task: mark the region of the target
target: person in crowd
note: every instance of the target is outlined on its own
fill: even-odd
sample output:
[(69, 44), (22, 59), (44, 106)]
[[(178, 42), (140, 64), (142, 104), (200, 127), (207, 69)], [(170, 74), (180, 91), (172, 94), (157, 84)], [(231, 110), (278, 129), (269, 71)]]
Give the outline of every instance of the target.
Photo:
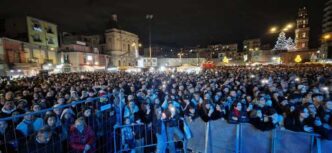
[(38, 117), (33, 116), (35, 115), (31, 115), (29, 114), (33, 112), (26, 112), (23, 120), (17, 125), (16, 129), (22, 133), (25, 137), (28, 137), (33, 134), (33, 133), (38, 131), (44, 124), (44, 120)]
[(121, 128), (121, 136), (122, 148), (125, 150), (131, 152), (129, 153), (133, 153), (137, 152), (135, 150), (135, 134), (134, 129), (130, 126), (132, 122), (131, 122), (130, 118), (124, 118), (124, 124), (125, 126)]
[(312, 120), (310, 120), (309, 115), (310, 115), (308, 109), (302, 106), (300, 106), (291, 114), (290, 114), (285, 118), (284, 123), (285, 128), (293, 131), (308, 132), (313, 132), (314, 130), (314, 124)]
[(175, 143), (173, 143), (175, 136), (180, 140), (183, 141), (183, 149), (186, 149), (187, 147), (187, 141), (184, 136), (184, 134), (180, 129), (179, 124), (180, 120), (179, 111), (172, 103), (169, 103), (168, 106), (167, 111), (169, 111), (171, 115), (167, 118), (167, 122), (166, 126), (167, 132), (167, 140), (172, 142), (168, 143), (168, 148), (171, 153), (175, 153), (176, 151)]
[(59, 139), (56, 135), (53, 135), (53, 133), (51, 129), (48, 125), (46, 125), (41, 128), (38, 131), (35, 136), (30, 139), (24, 151), (21, 152), (24, 153), (28, 153), (26, 152), (33, 153), (62, 153), (62, 149), (60, 140)]
[(248, 118), (246, 110), (244, 110), (242, 106), (244, 105), (240, 102), (234, 102), (230, 111), (232, 112), (229, 113), (228, 122), (234, 124), (246, 122), (248, 121)]
[(73, 124), (70, 128), (70, 131), (69, 142), (71, 150), (70, 151), (74, 153), (94, 153), (96, 150), (96, 142), (95, 133), (91, 128), (91, 127), (87, 125), (83, 117), (80, 117), (76, 119), (74, 125)]
[(171, 112), (169, 111), (162, 112), (160, 108), (156, 113), (155, 115), (156, 117), (153, 124), (155, 133), (156, 133), (157, 141), (156, 153), (166, 153), (167, 145), (167, 139), (166, 124), (165, 126), (166, 119), (171, 117)]
[(17, 148), (19, 144), (19, 140), (20, 140), (22, 136), (18, 135), (21, 133), (15, 131), (15, 129), (12, 129), (8, 128), (8, 121), (0, 120), (0, 151), (2, 152), (15, 153)]
[(16, 106), (13, 101), (5, 101), (4, 105), (1, 110), (0, 114), (4, 117), (8, 117), (12, 116), (12, 113), (16, 110)]

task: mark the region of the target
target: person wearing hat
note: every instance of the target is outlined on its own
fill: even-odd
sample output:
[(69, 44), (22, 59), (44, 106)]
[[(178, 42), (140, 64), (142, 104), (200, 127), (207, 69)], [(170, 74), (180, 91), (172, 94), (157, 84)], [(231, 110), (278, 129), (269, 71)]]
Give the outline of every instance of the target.
[(96, 150), (96, 140), (95, 133), (91, 128), (91, 127), (87, 125), (83, 117), (80, 117), (76, 119), (74, 125), (71, 126), (70, 129), (69, 146), (70, 144), (70, 152), (75, 153), (94, 153)]

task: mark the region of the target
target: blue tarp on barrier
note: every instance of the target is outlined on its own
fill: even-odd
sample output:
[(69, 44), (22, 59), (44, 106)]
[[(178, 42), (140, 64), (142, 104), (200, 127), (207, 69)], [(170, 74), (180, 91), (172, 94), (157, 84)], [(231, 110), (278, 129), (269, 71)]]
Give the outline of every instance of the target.
[(206, 123), (199, 118), (190, 123), (188, 121), (188, 124), (192, 132), (193, 136), (193, 138), (189, 139), (188, 142), (188, 148), (193, 150), (195, 152), (200, 153), (198, 152), (204, 153), (205, 149), (206, 133)]
[(235, 152), (236, 148), (236, 137), (237, 131), (236, 133), (237, 127), (239, 125), (232, 124), (228, 124), (226, 121), (222, 120), (218, 120), (216, 121), (211, 121), (210, 124), (210, 129), (209, 133), (210, 137), (208, 145), (208, 152), (211, 153), (231, 153)]
[(321, 153), (331, 153), (332, 151), (332, 141), (330, 140), (331, 141), (325, 140), (321, 140)]
[(251, 153), (249, 152), (256, 153), (269, 153), (271, 152), (272, 142), (272, 131), (266, 131), (264, 132), (257, 129), (253, 126), (250, 124), (241, 124), (240, 144), (240, 152), (243, 153)]
[(312, 143), (312, 137), (310, 134), (291, 132), (293, 131), (281, 130), (276, 130), (275, 143), (275, 153), (311, 153), (311, 149), (313, 149), (311, 145)]

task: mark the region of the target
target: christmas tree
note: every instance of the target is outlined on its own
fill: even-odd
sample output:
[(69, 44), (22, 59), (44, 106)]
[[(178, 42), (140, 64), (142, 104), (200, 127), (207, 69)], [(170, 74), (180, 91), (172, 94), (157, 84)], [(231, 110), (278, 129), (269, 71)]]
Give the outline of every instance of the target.
[(292, 38), (290, 36), (287, 40), (287, 47), (286, 45), (287, 50), (295, 50), (295, 44)]
[(288, 46), (287, 43), (286, 37), (284, 32), (281, 32), (279, 35), (278, 39), (273, 49), (274, 50), (288, 50), (287, 47)]

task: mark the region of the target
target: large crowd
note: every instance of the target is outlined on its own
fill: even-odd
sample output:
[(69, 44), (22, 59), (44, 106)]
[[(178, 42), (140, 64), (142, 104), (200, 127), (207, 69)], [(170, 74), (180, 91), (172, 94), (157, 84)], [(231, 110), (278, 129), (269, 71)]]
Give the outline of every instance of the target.
[[(203, 71), (199, 73), (159, 72), (148, 72), (132, 73), (118, 72), (114, 73), (100, 72), (65, 73), (46, 76), (42, 75), (11, 80), (5, 77), (0, 79), (0, 148), (2, 152), (56, 153), (69, 152), (76, 153), (113, 152), (115, 147), (124, 148), (128, 152), (150, 152), (165, 153), (167, 148), (171, 153), (176, 152), (179, 145), (184, 149), (190, 136), (190, 129), (185, 125), (197, 119), (207, 122), (211, 120), (226, 120), (231, 124), (250, 123), (258, 129), (264, 131), (276, 128), (283, 128), (294, 131), (316, 133), (325, 139), (332, 139), (332, 67), (325, 66), (305, 65), (289, 66), (282, 65), (278, 66), (263, 66), (249, 67), (241, 66), (223, 67)], [(157, 145), (143, 150), (133, 149), (140, 144), (151, 144), (156, 141)], [(183, 140), (180, 144), (168, 142), (176, 138)], [(151, 133), (151, 137), (141, 133), (140, 125), (144, 126), (144, 133)], [(137, 141), (144, 138), (145, 142)]]

